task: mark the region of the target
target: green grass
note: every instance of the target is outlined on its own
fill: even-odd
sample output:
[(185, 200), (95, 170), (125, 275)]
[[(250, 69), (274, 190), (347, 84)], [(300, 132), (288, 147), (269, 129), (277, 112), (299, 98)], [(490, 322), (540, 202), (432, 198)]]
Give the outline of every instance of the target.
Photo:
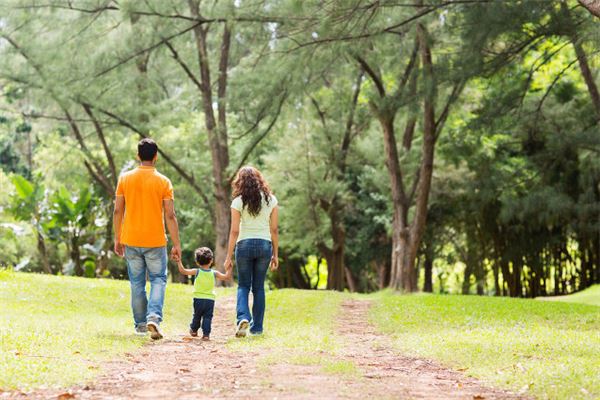
[[(0, 270), (0, 302), (2, 309), (0, 316), (0, 388), (25, 390), (44, 387), (63, 387), (89, 380), (99, 371), (98, 366), (105, 360), (113, 359), (119, 355), (136, 349), (148, 342), (149, 338), (140, 338), (133, 335), (133, 325), (130, 307), (129, 283), (125, 281), (81, 278), (20, 273)], [(191, 313), (191, 286), (168, 283), (162, 328), (167, 335), (185, 332)], [(220, 289), (220, 296), (231, 293), (231, 289)]]
[(347, 294), (329, 291), (311, 291), (291, 289), (282, 289), (268, 292), (266, 302), (265, 331), (264, 335), (257, 337), (251, 337), (245, 340), (233, 339), (228, 342), (228, 347), (235, 351), (255, 350), (262, 354), (258, 360), (259, 367), (265, 372), (271, 367), (280, 364), (305, 365), (320, 366), (319, 372), (356, 379), (359, 375), (358, 369), (353, 362), (338, 359), (341, 349), (346, 345), (340, 337), (335, 334), (335, 326), (341, 303), (346, 298)]
[(552, 301), (556, 301), (572, 303), (588, 304), (591, 305), (600, 306), (600, 284), (597, 284), (586, 289), (580, 292), (575, 293), (570, 295), (562, 296), (538, 297), (537, 300)]
[(383, 331), (391, 334), (398, 349), (403, 353), (432, 358), (452, 367), (461, 369), (466, 368), (466, 373), (484, 379), (492, 384), (511, 388), (517, 391), (524, 389), (529, 393), (543, 399), (597, 398), (600, 394), (600, 312), (596, 306), (517, 299), (467, 296), (421, 295), (402, 296), (388, 292), (375, 295), (376, 304), (373, 310), (372, 319)]

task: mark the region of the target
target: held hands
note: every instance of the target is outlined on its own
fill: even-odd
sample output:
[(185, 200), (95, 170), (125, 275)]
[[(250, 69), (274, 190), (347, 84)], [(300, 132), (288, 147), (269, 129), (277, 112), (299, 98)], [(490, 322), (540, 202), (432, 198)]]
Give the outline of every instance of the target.
[(233, 264), (231, 258), (227, 257), (224, 262), (224, 266), (225, 270), (229, 270), (233, 268)]
[(174, 261), (179, 263), (181, 259), (181, 247), (179, 246), (173, 246), (171, 250), (171, 259)]
[(278, 270), (279, 265), (279, 261), (277, 256), (273, 255), (271, 258), (270, 265), (270, 269), (271, 271), (275, 271)]

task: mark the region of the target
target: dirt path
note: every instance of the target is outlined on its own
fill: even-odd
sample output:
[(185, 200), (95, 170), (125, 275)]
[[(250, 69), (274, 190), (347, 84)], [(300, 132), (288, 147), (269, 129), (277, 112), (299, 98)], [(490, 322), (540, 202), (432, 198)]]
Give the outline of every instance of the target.
[[(292, 365), (284, 361), (267, 367), (256, 363), (256, 358), (267, 355), (267, 350), (252, 352), (232, 352), (224, 345), (232, 333), (231, 317), (235, 307), (233, 297), (218, 300), (213, 325), (212, 341), (206, 342), (182, 336), (148, 344), (134, 354), (127, 354), (125, 359), (106, 364), (105, 371), (93, 384), (73, 388), (68, 391), (33, 393), (26, 395), (15, 393), (8, 397), (33, 399), (44, 398), (81, 399), (150, 399), (253, 398), (274, 399), (339, 398), (362, 399), (366, 398), (423, 399), (497, 399), (520, 398), (514, 394), (486, 387), (477, 381), (460, 373), (446, 369), (426, 360), (398, 356), (392, 348), (390, 339), (376, 332), (372, 326), (366, 325), (369, 303), (365, 301), (349, 300), (342, 305), (343, 320), (338, 321), (337, 329), (345, 345), (334, 359), (354, 364), (357, 368), (354, 373), (331, 374), (323, 372), (321, 365)], [(324, 354), (329, 360), (331, 355)]]

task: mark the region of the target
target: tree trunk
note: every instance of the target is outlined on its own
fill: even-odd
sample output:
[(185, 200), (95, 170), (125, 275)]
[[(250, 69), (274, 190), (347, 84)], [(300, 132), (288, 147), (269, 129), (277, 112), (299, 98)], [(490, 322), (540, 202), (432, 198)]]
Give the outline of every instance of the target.
[(71, 238), (71, 246), (70, 253), (71, 259), (74, 264), (74, 271), (76, 276), (84, 276), (84, 271), (81, 262), (79, 243), (79, 237), (75, 235)]
[(472, 260), (467, 259), (464, 274), (462, 285), (462, 289), (461, 294), (465, 295), (469, 294), (470, 290), (471, 283), (470, 282), (470, 278), (472, 274), (474, 268), (471, 262)]
[(389, 285), (390, 273), (391, 272), (390, 257), (380, 262), (376, 262), (376, 266), (378, 281), (378, 287), (380, 290), (383, 289)]
[(327, 261), (328, 274), (327, 285), (327, 290), (332, 290), (343, 291), (346, 285), (346, 279), (345, 274), (346, 270), (344, 260), (345, 238), (345, 231), (340, 219), (338, 212), (339, 205), (334, 201), (328, 208), (328, 215), (330, 220), (331, 230), (331, 236), (333, 241), (333, 245), (331, 249), (326, 249), (323, 253)]
[[(227, 77), (231, 33), (229, 27), (225, 24), (222, 37), (217, 94), (218, 124), (213, 107), (212, 81), (210, 75), (209, 57), (207, 47), (207, 37), (208, 29), (200, 25), (193, 28), (200, 71), (201, 82), (199, 89), (202, 99), (202, 104), (209, 145), (211, 152), (212, 167), (215, 195), (215, 218), (214, 225), (216, 229), (215, 258), (215, 265), (222, 270), (227, 251), (228, 237), (230, 225), (230, 197), (231, 189), (229, 185), (229, 181), (226, 176), (229, 165), (228, 140), (226, 117), (226, 99)], [(200, 18), (199, 1), (189, 0), (190, 11), (195, 18)]]
[(433, 292), (432, 271), (434, 258), (434, 254), (432, 246), (427, 246), (425, 253), (424, 266), (424, 282), (423, 291), (426, 292), (431, 293)]
[(600, 18), (600, 0), (578, 0), (581, 5), (582, 6), (588, 10), (591, 14), (598, 18)]
[(348, 288), (350, 292), (356, 292), (357, 290), (356, 280), (351, 271), (349, 268), (345, 267), (345, 275), (347, 283)]
[(47, 248), (46, 250), (45, 240), (42, 233), (38, 230), (36, 231), (37, 241), (37, 246), (41, 262), (44, 270), (48, 274), (53, 274), (52, 268), (51, 268), (47, 254)]

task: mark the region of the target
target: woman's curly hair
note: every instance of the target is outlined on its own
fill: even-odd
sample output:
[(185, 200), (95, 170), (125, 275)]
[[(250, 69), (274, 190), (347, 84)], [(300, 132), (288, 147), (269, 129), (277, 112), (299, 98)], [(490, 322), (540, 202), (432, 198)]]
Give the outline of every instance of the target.
[(243, 207), (247, 207), (249, 214), (253, 216), (257, 216), (261, 209), (263, 195), (267, 205), (270, 203), (271, 191), (267, 183), (262, 175), (256, 168), (249, 166), (244, 166), (239, 170), (235, 179), (232, 184), (232, 194), (233, 198), (241, 195)]

